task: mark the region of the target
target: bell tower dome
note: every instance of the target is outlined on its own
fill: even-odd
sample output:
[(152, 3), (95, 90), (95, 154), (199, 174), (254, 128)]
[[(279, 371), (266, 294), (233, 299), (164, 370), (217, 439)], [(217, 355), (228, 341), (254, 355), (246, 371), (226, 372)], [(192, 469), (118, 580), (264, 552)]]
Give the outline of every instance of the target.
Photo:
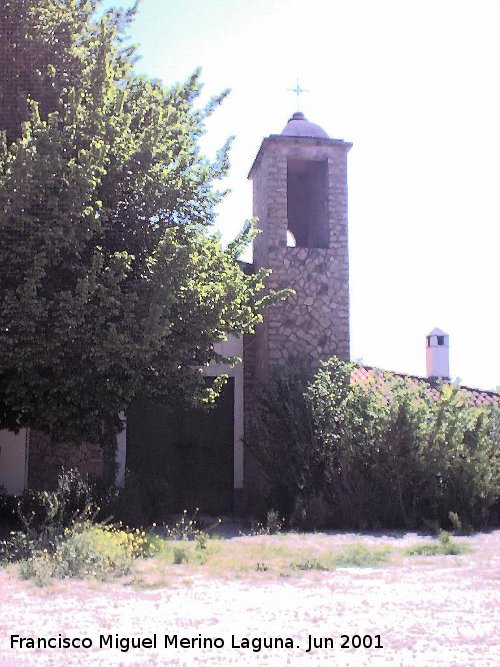
[(254, 240), (254, 264), (256, 269), (267, 268), (272, 271), (267, 283), (270, 289), (292, 288), (296, 293), (284, 302), (270, 308), (256, 334), (255, 364), (257, 380), (266, 381), (271, 367), (295, 358), (305, 362), (313, 370), (320, 360), (336, 355), (345, 360), (349, 360), (349, 289), (347, 191), (347, 154), (353, 144), (332, 138), (319, 126), (308, 121), (301, 112), (295, 112), (280, 134), (273, 134), (264, 139), (249, 174), (253, 184), (253, 213), (258, 219), (258, 227), (261, 232)]

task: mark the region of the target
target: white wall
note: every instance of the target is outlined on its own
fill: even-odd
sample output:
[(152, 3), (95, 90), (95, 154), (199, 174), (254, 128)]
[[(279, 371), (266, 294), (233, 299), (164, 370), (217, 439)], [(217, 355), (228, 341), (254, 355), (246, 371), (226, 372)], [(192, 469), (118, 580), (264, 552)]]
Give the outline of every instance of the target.
[(449, 361), (449, 335), (435, 327), (426, 338), (426, 369), (428, 377), (437, 377), (450, 378)]
[(115, 481), (117, 486), (124, 486), (125, 482), (126, 460), (126, 423), (123, 411), (120, 416), (124, 423), (124, 428), (117, 436), (117, 441), (116, 460), (117, 468)]
[(25, 489), (26, 477), (26, 459), (27, 437), (27, 429), (21, 429), (18, 434), (4, 430), (0, 430), (0, 485), (5, 487), (6, 491), (10, 494), (15, 495), (21, 494)]

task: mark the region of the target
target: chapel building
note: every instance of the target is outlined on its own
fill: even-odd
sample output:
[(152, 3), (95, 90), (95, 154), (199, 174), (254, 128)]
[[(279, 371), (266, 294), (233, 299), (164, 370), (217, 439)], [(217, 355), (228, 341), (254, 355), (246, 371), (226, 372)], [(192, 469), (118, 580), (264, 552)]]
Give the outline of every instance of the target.
[[(240, 357), (243, 361), (234, 367), (215, 363), (203, 370), (208, 377), (226, 373), (230, 378), (213, 410), (173, 410), (168, 406), (137, 400), (126, 415), (126, 427), (117, 439), (117, 484), (123, 484), (127, 469), (147, 497), (165, 497), (165, 512), (199, 509), (206, 514), (225, 515), (251, 511), (262, 479), (258, 466), (242, 445), (245, 432), (252, 420), (256, 394), (268, 381), (274, 367), (297, 361), (313, 372), (321, 360), (336, 356), (344, 360), (350, 359), (347, 155), (352, 145), (342, 140), (330, 138), (323, 129), (296, 111), (280, 134), (272, 134), (263, 140), (249, 172), (253, 185), (253, 214), (258, 220), (259, 233), (253, 241), (253, 264), (242, 265), (246, 272), (271, 269), (266, 285), (271, 290), (290, 288), (293, 292), (287, 299), (267, 309), (255, 333), (239, 339), (232, 337), (216, 346), (222, 357)], [(84, 474), (100, 475), (104, 466), (104, 454), (96, 444), (53, 443), (49, 436), (23, 428), (18, 434), (0, 430), (0, 482), (10, 494), (18, 494), (27, 489), (53, 488), (62, 467), (76, 467)], [(440, 379), (449, 379), (448, 335), (436, 328), (426, 337), (427, 378), (404, 376), (415, 382), (430, 382), (432, 387)], [(469, 402), (479, 405), (500, 402), (500, 394), (463, 387)], [(364, 383), (381, 382), (378, 369), (357, 365), (350, 381)]]

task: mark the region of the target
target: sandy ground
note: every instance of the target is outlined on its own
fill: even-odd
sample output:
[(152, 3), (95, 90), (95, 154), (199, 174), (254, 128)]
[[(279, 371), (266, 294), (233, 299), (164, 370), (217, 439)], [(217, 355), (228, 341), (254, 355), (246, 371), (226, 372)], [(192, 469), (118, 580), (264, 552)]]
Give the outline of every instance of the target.
[[(95, 665), (413, 665), (500, 666), (500, 531), (457, 539), (469, 543), (474, 550), (471, 555), (402, 559), (398, 564), (372, 569), (339, 569), (333, 572), (300, 573), (288, 578), (271, 577), (265, 572), (256, 572), (245, 578), (221, 579), (208, 574), (186, 572), (185, 566), (172, 566), (167, 575), (167, 587), (138, 590), (120, 583), (105, 584), (93, 582), (65, 581), (45, 590), (19, 580), (14, 570), (0, 570), (0, 666)], [(93, 648), (11, 649), (10, 635), (28, 637), (90, 638)], [(123, 652), (118, 648), (99, 647), (99, 635), (157, 639), (157, 648), (144, 647)], [(164, 647), (164, 636), (215, 638), (222, 648), (186, 648)], [(259, 651), (241, 647), (245, 638), (290, 638), (293, 647), (263, 648)], [(341, 648), (342, 635), (379, 636), (383, 648)], [(364, 537), (364, 543), (401, 547), (422, 539), (412, 534), (401, 537)], [(354, 540), (350, 535), (310, 536), (309, 540), (328, 540), (335, 547)], [(332, 645), (307, 651), (310, 635), (317, 639), (329, 638)], [(236, 538), (243, 540), (272, 538)]]

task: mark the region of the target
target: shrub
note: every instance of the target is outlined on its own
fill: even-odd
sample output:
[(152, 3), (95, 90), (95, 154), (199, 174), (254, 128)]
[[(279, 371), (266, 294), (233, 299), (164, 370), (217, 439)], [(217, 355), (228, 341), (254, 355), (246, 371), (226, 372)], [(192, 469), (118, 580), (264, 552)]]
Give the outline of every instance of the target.
[(29, 559), (25, 560), (20, 563), (20, 574), (23, 579), (31, 580), (39, 586), (45, 586), (49, 584), (51, 579), (53, 576), (53, 564), (50, 557), (47, 553), (41, 552), (36, 555), (32, 555)]
[(67, 531), (65, 537), (57, 547), (52, 557), (53, 576), (63, 577), (77, 577), (82, 578), (88, 576), (103, 578), (108, 576), (125, 574), (130, 571), (134, 550), (133, 541), (128, 538), (133, 535), (110, 527), (85, 522)]
[(103, 579), (129, 574), (135, 558), (153, 555), (152, 544), (143, 531), (128, 531), (117, 527), (84, 521), (66, 529), (63, 538), (59, 542), (53, 552), (42, 550), (33, 551), (31, 557), (21, 563), (20, 567), (21, 577), (32, 579), (39, 584), (46, 584), (50, 578), (61, 578), (74, 577), (79, 578), (92, 577)]
[(11, 533), (10, 539), (0, 544), (0, 555), (5, 559), (13, 561), (29, 558), (36, 552), (44, 552), (53, 553), (61, 541), (67, 528), (95, 516), (100, 509), (94, 500), (94, 488), (89, 481), (81, 477), (78, 471), (70, 469), (62, 471), (58, 478), (56, 491), (27, 492), (21, 496), (17, 502), (16, 513), (22, 529)]
[(199, 510), (197, 507), (193, 513), (189, 514), (188, 510), (184, 510), (180, 518), (174, 524), (164, 526), (164, 539), (177, 541), (178, 540), (195, 540), (200, 538), (200, 535), (206, 535), (199, 526), (198, 516)]
[(327, 526), (366, 529), (378, 526), (414, 528), (427, 521), (443, 527), (459, 517), (463, 526), (484, 525), (500, 495), (500, 409), (496, 406), (469, 406), (467, 394), (458, 387), (444, 384), (432, 387), (426, 382), (382, 372), (375, 373), (367, 385), (350, 382), (353, 365), (334, 358), (322, 363), (310, 383), (302, 370), (290, 368), (276, 370), (269, 387), (258, 397), (254, 427), (245, 444), (252, 451), (264, 470), (269, 486), (268, 506), (277, 507), (296, 527), (308, 529)]
[(0, 484), (0, 532), (3, 527), (9, 528), (13, 527), (17, 524), (16, 517), (16, 508), (17, 504), (14, 496), (8, 494), (3, 486)]
[(263, 388), (257, 402), (255, 414), (244, 443), (248, 450), (252, 452), (263, 468), (268, 482), (268, 507), (275, 508), (280, 516), (290, 517), (298, 498), (305, 497), (324, 481), (317, 478), (322, 476), (321, 457), (315, 447), (316, 443), (313, 416), (309, 406), (304, 399), (304, 393), (307, 388), (307, 373), (303, 368), (293, 366), (282, 370), (275, 370), (267, 387)]
[(276, 534), (280, 532), (283, 526), (283, 521), (280, 517), (278, 512), (273, 509), (268, 511), (266, 519), (266, 527), (268, 534), (272, 535)]
[(331, 523), (331, 508), (323, 494), (313, 493), (310, 497), (305, 499), (301, 498), (297, 500), (289, 522), (291, 528), (308, 531), (319, 530), (328, 527)]
[(220, 519), (204, 530), (200, 526), (198, 515), (198, 508), (190, 515), (186, 509), (177, 521), (170, 525), (164, 525), (157, 534), (148, 536), (151, 544), (150, 550), (153, 549), (155, 554), (176, 564), (194, 561), (201, 564), (205, 563), (211, 554), (216, 549), (215, 544), (208, 531), (220, 524)]
[(56, 491), (52, 492), (39, 492), (26, 494), (19, 500), (18, 513), (24, 530), (13, 531), (9, 539), (0, 544), (0, 558), (9, 561), (20, 561), (20, 576), (32, 579), (39, 584), (45, 584), (53, 577), (85, 577), (90, 576), (104, 578), (125, 574), (130, 571), (134, 559), (148, 557), (155, 553), (156, 540), (147, 536), (145, 532), (138, 529), (130, 530), (118, 525), (109, 525), (94, 522), (100, 509), (95, 500), (98, 494), (96, 487), (81, 477), (77, 471), (69, 470), (60, 474)]
[(189, 561), (189, 554), (185, 546), (178, 546), (173, 548), (173, 564), (181, 564)]

